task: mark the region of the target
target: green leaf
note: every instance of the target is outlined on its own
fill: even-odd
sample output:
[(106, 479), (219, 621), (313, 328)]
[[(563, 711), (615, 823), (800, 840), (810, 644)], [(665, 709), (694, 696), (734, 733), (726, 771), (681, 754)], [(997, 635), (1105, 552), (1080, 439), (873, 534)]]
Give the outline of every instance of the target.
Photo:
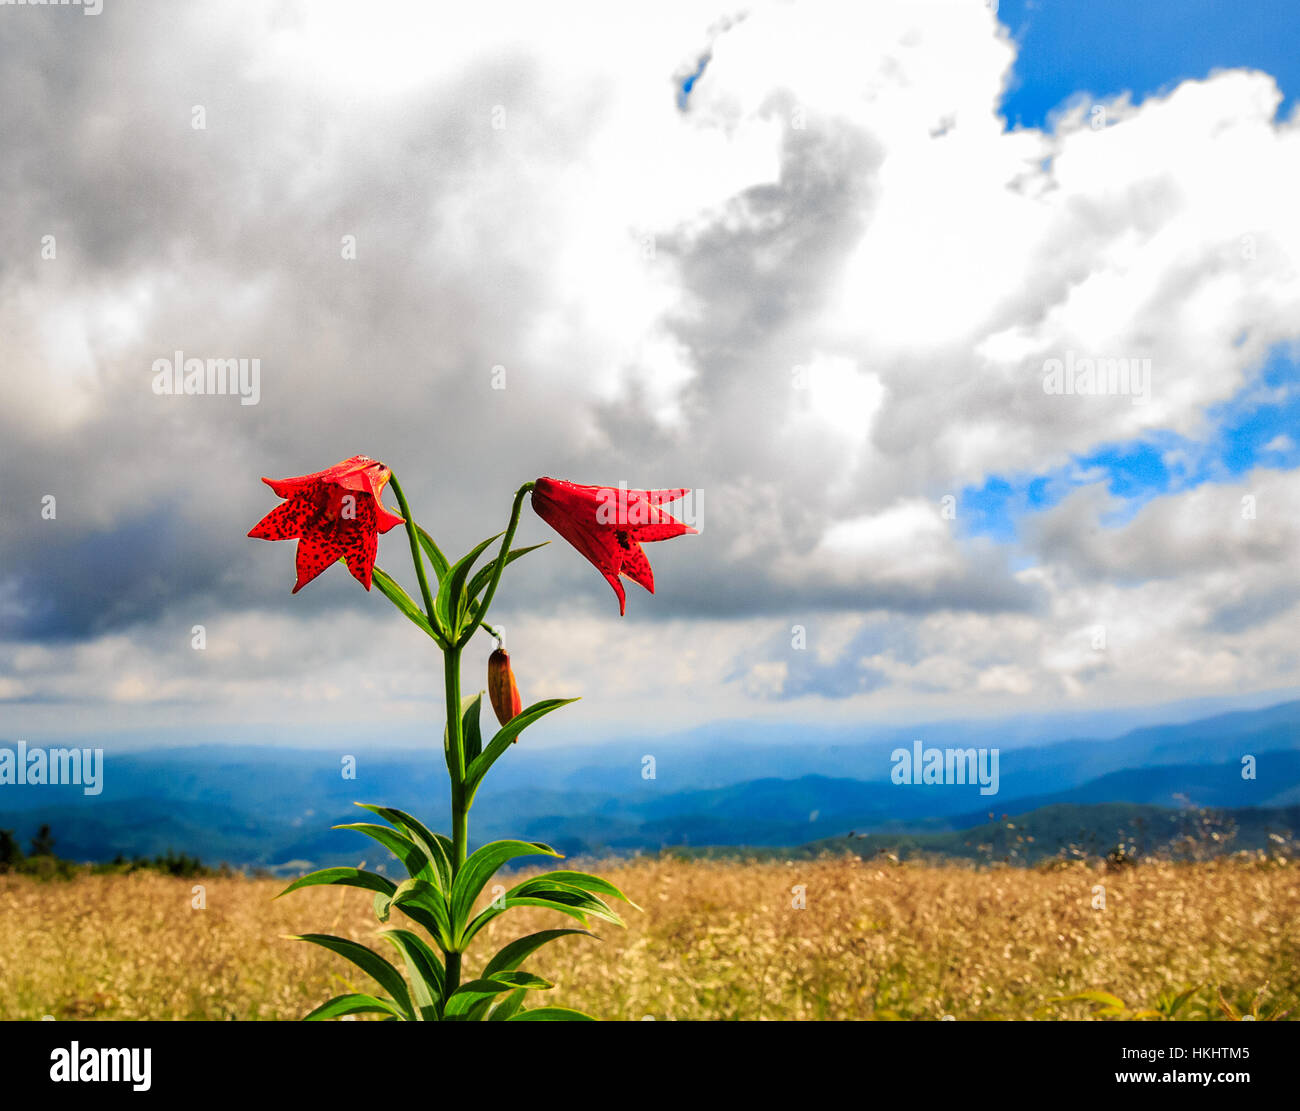
[(455, 855), (455, 847), (453, 841), (447, 836), (440, 834), (433, 834), (437, 846), (442, 848), (442, 856), (447, 862), (445, 877), (445, 891), (449, 897), (452, 883), (452, 872), (451, 861)]
[(388, 991), (407, 1017), (413, 1017), (410, 998), (405, 982), (396, 968), (369, 948), (351, 940), (331, 935), (308, 934), (291, 936), (291, 940), (300, 940), (323, 947), (342, 956), (361, 969)]
[(389, 905), (402, 909), (405, 914), (425, 928), (444, 950), (453, 949), (447, 896), (431, 883), (422, 879), (410, 879), (399, 885)]
[(405, 961), (409, 981), (419, 1017), (437, 1019), (445, 981), (445, 972), (442, 962), (424, 940), (409, 930), (395, 928), (381, 931), (381, 935), (401, 953)]
[(517, 1013), (526, 995), (526, 989), (519, 989), (512, 992), (503, 1000), (494, 1007), (488, 1017), (488, 1021), (504, 1021)]
[(553, 983), (534, 974), (516, 970), (514, 971), (503, 971), (495, 974), (488, 979), (508, 985), (512, 988), (528, 990), (546, 990), (554, 987)]
[(619, 925), (623, 925), (621, 918), (597, 896), (573, 884), (559, 881), (550, 872), (525, 880), (506, 892), (505, 899), (538, 897), (560, 902)]
[[(489, 977), (485, 976), (480, 979), (507, 985), (522, 995), (530, 990), (546, 990), (554, 987), (553, 983), (531, 973), (516, 971), (502, 971)], [(483, 1019), (492, 1001), (490, 996), (483, 996), (466, 1013), (468, 1018), (475, 1021)]]
[(451, 868), (450, 859), (454, 849), (450, 840), (443, 836), (432, 832), (419, 821), (400, 809), (361, 803), (355, 804), (369, 810), (395, 826), (409, 837), (414, 844), (422, 850), (435, 866), (432, 878), (444, 892), (449, 891), (451, 884)]
[(515, 990), (515, 985), (496, 979), (476, 979), (468, 982), (460, 987), (447, 999), (443, 1013), (446, 1020), (465, 1020), (480, 1003), (504, 992)]
[(294, 881), (274, 898), (278, 898), (293, 891), (310, 886), (323, 885), (351, 886), (370, 890), (390, 896), (396, 889), (396, 885), (390, 880), (378, 874), (351, 867), (334, 867), (320, 870), (305, 875)]
[[(449, 937), (445, 923), (445, 916), (440, 916), (421, 904), (406, 903), (398, 904), (394, 903), (407, 917), (427, 931), (440, 947), (449, 945)], [(388, 921), (387, 915), (381, 921)]]
[[(479, 894), (486, 883), (505, 862), (518, 857), (532, 855), (563, 856), (546, 844), (511, 840), (501, 840), (485, 845), (472, 854), (461, 867), (453, 882), (450, 901), (452, 932), (458, 942)], [(460, 948), (459, 944), (447, 948)]]
[(562, 1007), (543, 1007), (519, 1011), (505, 1021), (595, 1021), (592, 1017), (582, 1012)]
[(438, 640), (438, 635), (420, 609), (393, 578), (377, 566), (372, 569), (372, 581), (400, 611), (430, 637)]
[(548, 872), (533, 878), (533, 880), (551, 880), (589, 892), (617, 899), (637, 910), (643, 909), (633, 902), (614, 884), (597, 876), (582, 872), (561, 870)]
[(337, 825), (331, 828), (360, 832), (379, 842), (401, 860), (411, 878), (433, 879), (433, 867), (426, 853), (405, 834), (389, 827), (372, 823), (350, 823)]
[(1087, 1002), (1095, 1004), (1094, 1014), (1101, 1017), (1114, 1017), (1122, 1015), (1127, 1011), (1126, 1004), (1116, 996), (1108, 992), (1097, 990), (1090, 990), (1068, 996), (1055, 997), (1048, 1001), (1053, 1003), (1072, 1002)]
[(332, 998), (304, 1017), (304, 1021), (319, 1021), (359, 1013), (386, 1013), (402, 1020), (406, 1017), (398, 1007), (390, 1001), (361, 993), (350, 993)]
[(531, 894), (523, 896), (504, 896), (501, 905), (490, 905), (478, 914), (463, 931), (461, 946), (467, 945), (488, 922), (508, 909), (518, 906), (533, 906), (557, 911), (579, 921), (585, 928), (588, 924), (588, 915), (605, 918), (621, 926), (623, 921), (605, 907), (598, 915), (595, 909), (579, 905), (576, 899), (570, 896), (555, 897), (541, 894)]
[(463, 713), (462, 722), (462, 734), (466, 761), (470, 762), (480, 754), (482, 746), (480, 723), (480, 712), (482, 693), (481, 691), (476, 695), (462, 700)]
[(1060, 997), (1065, 1001), (1089, 1001), (1110, 1008), (1125, 1010), (1125, 1003), (1115, 995), (1104, 991), (1090, 990), (1066, 997)]
[(439, 618), (454, 640), (462, 633), (461, 622), (464, 606), (464, 586), (473, 564), (486, 548), (502, 534), (498, 534), (482, 542), (451, 566), (441, 580), (435, 604)]
[(1198, 983), (1175, 995), (1168, 1005), (1167, 1009), (1167, 1013), (1172, 1017), (1176, 1016), (1179, 1011), (1187, 1004), (1203, 985)]
[(571, 928), (540, 931), (520, 938), (507, 944), (491, 959), (483, 972), (483, 978), (491, 978), (500, 973), (514, 970), (529, 956), (542, 946), (562, 936), (575, 935), (595, 936), (586, 930)]
[(417, 535), (421, 546), (430, 560), (438, 582), (440, 583), (448, 571), (448, 562), (443, 554), (428, 532), (416, 524)]
[[(470, 583), (468, 598), (471, 602), (475, 600), (490, 582), (499, 558), (498, 556), (487, 564), (476, 573)], [(507, 566), (515, 560), (532, 551), (547, 545), (549, 540), (538, 544), (510, 550), (506, 558), (505, 565)]]
[(524, 709), (497, 732), (485, 750), (467, 765), (465, 779), (469, 802), (473, 800), (474, 793), (489, 768), (527, 726), (559, 707), (578, 700), (579, 699), (549, 699), (538, 702)]
[(527, 881), (506, 894), (503, 901), (531, 899), (538, 898), (561, 903), (594, 917), (600, 918), (620, 926), (626, 925), (620, 916), (597, 896), (572, 885), (555, 882), (543, 877), (536, 880)]
[(480, 912), (463, 932), (460, 944), (464, 947), (490, 920), (514, 906), (535, 906), (556, 910), (576, 919), (585, 927), (589, 916), (605, 920), (620, 926), (624, 925), (622, 919), (598, 897), (573, 885), (554, 881), (548, 873), (522, 882), (506, 893), (499, 904), (493, 903)]

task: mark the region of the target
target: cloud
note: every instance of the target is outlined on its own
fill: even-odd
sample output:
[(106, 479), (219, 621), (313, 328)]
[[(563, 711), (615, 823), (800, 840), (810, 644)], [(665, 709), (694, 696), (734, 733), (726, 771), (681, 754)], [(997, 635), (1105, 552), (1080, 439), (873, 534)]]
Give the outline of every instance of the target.
[[(257, 478), (301, 473), (361, 451), (393, 464), (425, 523), (453, 550), (498, 530), (517, 483), (543, 473), (585, 481), (702, 488), (702, 535), (649, 548), (659, 595), (633, 594), (621, 625), (603, 583), (559, 544), (527, 559), (502, 594), (503, 619), (547, 661), (556, 685), (614, 684), (639, 711), (663, 700), (667, 673), (697, 717), (808, 697), (870, 707), (891, 698), (965, 701), (1178, 695), (1216, 683), (1276, 685), (1292, 664), (1262, 600), (1294, 567), (1294, 531), (1263, 507), (1295, 504), (1293, 472), (1257, 472), (1262, 516), (1248, 526), (1232, 514), (1242, 489), (1220, 483), (1158, 499), (1121, 528), (1100, 522), (1115, 504), (1091, 486), (1075, 491), (1013, 542), (964, 535), (943, 501), (997, 473), (1047, 473), (1098, 447), (1162, 432), (1195, 438), (1278, 344), (1292, 339), (1300, 222), (1289, 186), (1300, 169), (1300, 139), (1268, 74), (1231, 70), (1144, 101), (1071, 106), (1050, 130), (1006, 130), (997, 112), (1016, 48), (985, 5), (960, 3), (669, 5), (635, 14), (582, 4), (563, 28), (538, 7), (391, 5), (382, 16), (331, 3), (176, 7), (158, 0), (69, 21), (59, 9), (16, 9), (2, 25), (0, 231), (15, 248), (0, 264), (0, 333), (11, 403), (0, 413), (0, 643), (11, 659), (45, 660), (10, 675), (0, 692), (14, 706), (61, 700), (166, 709), (180, 702), (276, 707), (267, 675), (291, 686), (304, 658), (327, 677), (288, 690), (284, 712), (346, 676), (375, 686), (386, 715), (397, 690), (383, 678), (387, 649), (351, 662), (355, 642), (390, 644), (389, 614), (339, 574), (290, 599), (291, 549), (245, 538), (272, 500)], [(149, 368), (172, 354), (260, 359), (262, 399), (154, 396)], [(1151, 399), (1045, 394), (1043, 363), (1067, 356), (1151, 359)], [(223, 622), (258, 674), (194, 672), (183, 630)], [(844, 658), (790, 657), (788, 628), (847, 622)], [(1079, 630), (1149, 623), (1099, 658)], [(402, 537), (392, 533), (379, 556), (402, 576)], [(888, 645), (870, 643), (880, 621), (896, 631)], [(57, 497), (57, 519), (41, 519), (44, 495)]]
[(1098, 486), (1084, 487), (1030, 524), (1031, 544), (1043, 559), (1091, 580), (1121, 583), (1179, 579), (1193, 583), (1197, 577), (1226, 572), (1246, 583), (1268, 575), (1288, 576), (1300, 557), (1300, 531), (1296, 524), (1300, 506), (1300, 486), (1292, 473), (1258, 469), (1237, 484), (1206, 484), (1177, 496), (1152, 500), (1124, 527), (1098, 528), (1097, 522), (1115, 502)]

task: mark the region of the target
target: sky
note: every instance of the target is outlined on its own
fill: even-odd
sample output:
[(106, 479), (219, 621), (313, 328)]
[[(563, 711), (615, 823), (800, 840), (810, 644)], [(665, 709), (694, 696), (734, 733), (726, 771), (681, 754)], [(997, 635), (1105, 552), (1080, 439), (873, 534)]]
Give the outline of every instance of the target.
[[(626, 618), (602, 578), (530, 513), (518, 541), (555, 542), (512, 566), (496, 601), (524, 698), (585, 696), (536, 730), (568, 739), (673, 730), (722, 719), (836, 723), (1107, 708), (1295, 689), (1300, 515), (1300, 325), (1296, 9), (1279, 4), (1022, 2), (565, 4), (566, 19), (533, 5), (104, 2), (100, 15), (74, 7), (0, 7), (0, 374), (0, 738), (145, 730), (183, 742), (190, 731), (301, 742), (324, 728), (382, 739), (440, 719), (440, 661), (416, 630), (337, 567), (294, 596), (292, 548), (245, 535), (277, 501), (259, 478), (305, 474), (362, 452), (395, 469), (423, 526), (457, 554), (504, 527), (513, 490), (538, 475), (630, 488), (692, 487), (682, 511), (701, 533), (647, 546), (657, 593), (629, 584)], [(158, 395), (153, 365), (176, 354), (259, 359), (259, 397)], [(382, 537), (378, 562), (414, 590), (404, 535)], [(470, 690), (492, 644), (481, 637), (465, 660)]]

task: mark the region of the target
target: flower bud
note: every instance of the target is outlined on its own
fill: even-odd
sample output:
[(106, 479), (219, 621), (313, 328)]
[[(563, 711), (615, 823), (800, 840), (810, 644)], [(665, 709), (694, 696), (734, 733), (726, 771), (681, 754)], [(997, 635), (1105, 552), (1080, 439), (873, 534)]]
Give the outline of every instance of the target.
[(522, 702), (510, 664), (509, 654), (503, 648), (497, 648), (490, 655), (488, 665), (488, 681), (487, 686), (490, 701), (497, 718), (501, 725), (505, 725), (522, 711)]

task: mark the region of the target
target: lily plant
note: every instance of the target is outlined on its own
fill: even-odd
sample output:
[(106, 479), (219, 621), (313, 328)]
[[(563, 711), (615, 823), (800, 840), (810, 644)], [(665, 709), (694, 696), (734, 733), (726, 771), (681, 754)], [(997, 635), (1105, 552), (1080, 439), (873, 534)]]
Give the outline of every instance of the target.
[[(524, 708), (500, 633), (486, 621), (506, 566), (544, 544), (511, 548), (526, 496), (537, 514), (601, 572), (626, 610), (622, 575), (654, 593), (653, 576), (641, 544), (696, 532), (661, 508), (689, 493), (686, 489), (643, 491), (581, 485), (544, 477), (524, 483), (514, 494), (507, 527), (453, 562), (447, 559), (428, 531), (416, 524), (400, 484), (389, 468), (367, 456), (356, 456), (320, 472), (282, 480), (262, 479), (283, 501), (250, 530), (249, 537), (297, 541), (295, 593), (340, 560), (368, 592), (373, 585), (436, 646), (442, 655), (446, 713), (443, 741), (451, 801), (451, 835), (434, 832), (412, 815), (388, 806), (357, 803), (387, 824), (360, 822), (336, 826), (372, 837), (400, 861), (408, 877), (399, 883), (375, 872), (351, 867), (324, 868), (293, 881), (281, 895), (310, 886), (331, 885), (370, 890), (381, 937), (392, 946), (401, 968), (365, 945), (343, 937), (312, 933), (292, 938), (329, 949), (363, 970), (385, 994), (352, 992), (329, 999), (305, 1017), (313, 1021), (371, 1012), (390, 1020), (554, 1020), (591, 1018), (576, 1010), (553, 1006), (525, 1007), (527, 993), (554, 985), (521, 967), (534, 952), (559, 937), (589, 933), (592, 919), (623, 926), (609, 900), (633, 905), (613, 883), (582, 871), (554, 870), (526, 878), (481, 907), (481, 895), (494, 874), (513, 859), (562, 856), (548, 844), (519, 840), (494, 841), (469, 852), (469, 814), (483, 778), (530, 724), (575, 699), (545, 699)], [(549, 908), (577, 921), (580, 927), (548, 929), (512, 940), (482, 964), (475, 975), (466, 975), (465, 956), (476, 936), (498, 916), (518, 906)], [(486, 689), (500, 728), (485, 738), (479, 720), (483, 691), (462, 698), (462, 653), (480, 628), (498, 642), (489, 659)], [(379, 535), (404, 524), (421, 601), (414, 600), (393, 577), (375, 565)], [(384, 488), (390, 484), (401, 514), (382, 505)], [(388, 924), (395, 910), (424, 932)], [(496, 555), (475, 567), (499, 538)]]

